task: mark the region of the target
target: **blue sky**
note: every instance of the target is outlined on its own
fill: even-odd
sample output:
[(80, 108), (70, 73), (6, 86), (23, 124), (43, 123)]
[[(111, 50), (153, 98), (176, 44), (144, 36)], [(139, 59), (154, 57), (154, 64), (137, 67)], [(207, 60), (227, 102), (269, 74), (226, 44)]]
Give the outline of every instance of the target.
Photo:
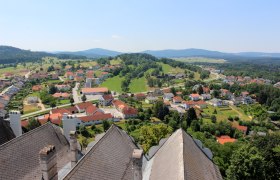
[(270, 52), (280, 52), (280, 0), (274, 0), (155, 0), (37, 0), (0, 0), (0, 44), (13, 46), (25, 49), (52, 51), (58, 51), (67, 50), (71, 51), (82, 50), (93, 48), (103, 48), (127, 52), (133, 52), (147, 50), (197, 48), (230, 52), (255, 51)]

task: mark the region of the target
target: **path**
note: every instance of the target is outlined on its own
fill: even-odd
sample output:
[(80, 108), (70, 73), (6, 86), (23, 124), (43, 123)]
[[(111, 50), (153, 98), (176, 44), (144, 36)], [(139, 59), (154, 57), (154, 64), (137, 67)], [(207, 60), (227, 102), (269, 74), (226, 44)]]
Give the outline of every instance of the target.
[(75, 86), (72, 90), (72, 94), (73, 96), (74, 102), (77, 103), (81, 101), (79, 98), (78, 94), (78, 90), (80, 85), (81, 84), (76, 82)]
[(41, 110), (46, 110), (46, 109), (40, 98), (38, 98), (39, 103), (38, 101), (37, 106), (40, 106), (41, 108)]

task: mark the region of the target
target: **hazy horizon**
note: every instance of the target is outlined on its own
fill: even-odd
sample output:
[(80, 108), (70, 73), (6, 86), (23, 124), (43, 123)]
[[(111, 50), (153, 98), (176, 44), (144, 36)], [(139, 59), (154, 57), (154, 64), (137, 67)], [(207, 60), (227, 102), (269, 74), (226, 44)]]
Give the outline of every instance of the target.
[(53, 1), (55, 0), (43, 1), (27, 0), (19, 1), (14, 0), (8, 1), (0, 1), (0, 44), (36, 51), (78, 51), (96, 48), (100, 48), (123, 52), (138, 52), (148, 50), (183, 49), (193, 48), (232, 53), (241, 52), (268, 52), (275, 53), (280, 52), (280, 38), (279, 34), (280, 30), (280, 24), (275, 23), (280, 17), (280, 12), (278, 9), (280, 2), (275, 0), (261, 1), (248, 0), (248, 1), (237, 0), (221, 1), (216, 0), (212, 1), (202, 0), (194, 1), (176, 0), (171, 2), (158, 0), (152, 1), (145, 0), (143, 1), (92, 1), (86, 0), (81, 2), (70, 0)]

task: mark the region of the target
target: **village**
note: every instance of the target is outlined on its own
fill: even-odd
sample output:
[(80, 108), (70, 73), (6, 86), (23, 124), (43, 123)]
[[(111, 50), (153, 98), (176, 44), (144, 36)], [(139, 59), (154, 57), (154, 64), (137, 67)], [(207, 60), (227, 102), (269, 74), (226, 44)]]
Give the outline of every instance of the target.
[[(27, 71), (21, 76), (8, 73), (6, 78), (0, 81), (3, 90), (0, 97), (0, 114), (3, 118), (8, 114), (7, 107), (17, 110), (21, 115), (21, 126), (27, 129), (30, 119), (36, 120), (42, 125), (48, 122), (61, 126), (64, 117), (70, 116), (75, 118), (77, 128), (82, 125), (89, 126), (102, 124), (103, 121), (122, 122), (126, 119), (137, 119), (139, 110), (151, 108), (158, 101), (163, 102), (165, 106), (169, 108), (169, 111), (176, 111), (180, 114), (186, 113), (190, 108), (194, 108), (199, 118), (203, 119), (211, 119), (214, 111), (220, 111), (216, 118), (220, 121), (230, 119), (234, 119), (251, 120), (253, 116), (245, 114), (240, 105), (256, 104), (256, 95), (245, 91), (238, 94), (233, 93), (228, 89), (221, 88), (219, 89), (211, 87), (207, 83), (197, 84), (187, 88), (191, 89), (191, 93), (187, 94), (182, 92), (185, 88), (179, 84), (169, 87), (149, 89), (150, 91), (134, 93), (120, 93), (101, 86), (102, 83), (112, 76), (112, 70), (122, 68), (120, 63), (113, 65), (109, 64), (101, 65), (94, 63), (89, 66), (84, 67), (81, 65), (78, 67), (64, 63), (63, 68), (56, 66), (50, 66), (40, 71)], [(226, 84), (230, 87), (234, 84), (242, 86), (249, 83), (270, 84), (270, 80), (258, 78), (226, 76), (222, 75), (222, 71), (207, 67), (203, 69), (210, 71), (221, 83)], [(222, 144), (226, 142), (233, 142), (237, 139), (222, 135), (217, 137), (217, 141)], [(232, 127), (236, 128), (244, 133), (244, 135), (248, 134), (246, 126), (239, 125), (238, 121), (232, 121)], [(177, 74), (169, 74), (170, 77), (184, 80), (185, 76), (182, 72)], [(15, 104), (18, 93), (24, 96), (22, 103)], [(5, 79), (13, 79), (11, 81)]]

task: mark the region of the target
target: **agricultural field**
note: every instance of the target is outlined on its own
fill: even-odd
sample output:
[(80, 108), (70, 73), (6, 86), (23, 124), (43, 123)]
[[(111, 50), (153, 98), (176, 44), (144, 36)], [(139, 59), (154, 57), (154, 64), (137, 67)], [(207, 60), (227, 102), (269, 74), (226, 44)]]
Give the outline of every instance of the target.
[(121, 93), (123, 92), (121, 88), (121, 83), (124, 78), (123, 77), (115, 76), (116, 77), (109, 78), (100, 85), (102, 87), (107, 87), (109, 90), (114, 91)]
[(168, 73), (176, 74), (177, 73), (183, 73), (184, 71), (184, 70), (178, 67), (175, 68), (167, 64), (161, 63), (157, 63), (160, 64), (162, 67), (163, 73), (167, 74)]
[(114, 59), (110, 61), (110, 64), (113, 65), (117, 65), (121, 64), (122, 61), (119, 57), (118, 59)]
[(130, 92), (133, 93), (140, 92), (144, 92), (148, 90), (147, 83), (145, 77), (141, 77), (143, 78), (140, 78), (136, 79), (138, 78), (132, 79), (132, 80), (129, 86)]
[(23, 114), (26, 114), (34, 112), (41, 110), (41, 108), (36, 105), (38, 104), (34, 104), (26, 105), (26, 103), (23, 107)]
[(187, 58), (172, 58), (175, 60), (183, 62), (194, 63), (226, 63), (227, 61), (223, 59), (215, 59), (211, 58), (195, 57), (189, 57)]
[(97, 65), (97, 62), (95, 61), (83, 61), (85, 62), (80, 62), (80, 65), (86, 68)]
[[(244, 113), (244, 111), (239, 108), (234, 106), (226, 107), (217, 107), (209, 106), (209, 104), (207, 108), (203, 110), (203, 114), (206, 114), (203, 116), (205, 116), (209, 117), (205, 119), (208, 119), (212, 116), (210, 115), (215, 115), (217, 117), (217, 121), (220, 121), (227, 120), (229, 116), (230, 117), (235, 118), (233, 117), (238, 117), (242, 120), (248, 121), (252, 119)], [(217, 114), (213, 114), (216, 108)]]

